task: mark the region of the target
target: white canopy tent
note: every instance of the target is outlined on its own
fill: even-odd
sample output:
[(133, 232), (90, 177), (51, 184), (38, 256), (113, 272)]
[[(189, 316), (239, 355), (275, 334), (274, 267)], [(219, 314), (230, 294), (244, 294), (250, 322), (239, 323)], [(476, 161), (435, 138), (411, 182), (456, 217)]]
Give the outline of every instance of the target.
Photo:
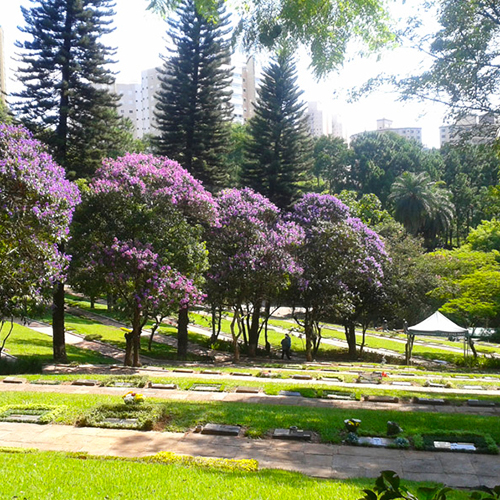
[(407, 364), (411, 364), (411, 360), (414, 340), (416, 335), (423, 336), (434, 336), (455, 337), (464, 336), (464, 354), (466, 357), (465, 345), (465, 341), (468, 336), (468, 330), (454, 323), (438, 311), (418, 324), (407, 328), (407, 342), (405, 350)]
[(408, 328), (408, 332), (412, 334), (421, 335), (444, 336), (448, 337), (451, 336), (463, 336), (467, 334), (468, 330), (457, 325), (438, 311), (427, 318), (420, 323), (414, 326)]

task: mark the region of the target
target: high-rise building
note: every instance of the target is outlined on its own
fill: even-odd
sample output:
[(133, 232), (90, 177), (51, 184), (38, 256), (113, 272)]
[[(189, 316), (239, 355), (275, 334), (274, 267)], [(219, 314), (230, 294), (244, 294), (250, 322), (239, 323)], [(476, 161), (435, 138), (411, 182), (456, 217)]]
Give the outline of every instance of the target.
[[(376, 132), (383, 133), (387, 133), (391, 132), (410, 140), (413, 140), (421, 144), (422, 144), (422, 129), (419, 127), (406, 127), (398, 128), (392, 127), (392, 120), (384, 118), (377, 120), (377, 128)], [(351, 135), (351, 140), (362, 134), (358, 133)]]
[(343, 129), (342, 125), (339, 121), (338, 116), (332, 114), (331, 111), (322, 104), (318, 102), (308, 102), (307, 111), (307, 115), (310, 134), (316, 137), (324, 135), (339, 137), (343, 138)]
[(460, 142), (470, 144), (489, 144), (496, 140), (500, 135), (500, 118), (490, 113), (479, 116), (470, 114), (463, 116), (451, 125), (445, 125), (440, 127), (440, 142), (441, 146), (448, 143), (456, 144)]
[(0, 25), (0, 100), (5, 102), (6, 92), (6, 83), (5, 66), (4, 43), (4, 35), (2, 27)]
[[(154, 113), (157, 101), (156, 95), (160, 88), (160, 68), (152, 68), (141, 72), (141, 82), (137, 84), (130, 84), (116, 83), (115, 92), (120, 96), (119, 111), (122, 116), (130, 118), (134, 125), (134, 137), (141, 138), (146, 134), (157, 135)], [(245, 65), (236, 67), (233, 71), (232, 90), (233, 120), (238, 123), (245, 123), (253, 114), (256, 91), (255, 86), (255, 65), (253, 57), (249, 57)]]

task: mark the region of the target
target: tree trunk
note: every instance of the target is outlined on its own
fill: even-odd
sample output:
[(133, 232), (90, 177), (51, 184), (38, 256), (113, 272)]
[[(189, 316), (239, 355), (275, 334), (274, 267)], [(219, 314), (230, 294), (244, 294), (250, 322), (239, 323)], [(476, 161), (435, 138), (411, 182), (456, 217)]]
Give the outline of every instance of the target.
[(365, 346), (366, 338), (366, 332), (368, 325), (364, 325), (363, 323), (362, 328), (362, 340), (359, 351), (360, 355), (362, 355)]
[(257, 353), (258, 342), (259, 338), (259, 330), (260, 308), (260, 302), (256, 303), (258, 304), (254, 304), (250, 329), (248, 333), (249, 349), (249, 357), (255, 357)]
[[(234, 362), (238, 362), (240, 359), (240, 353), (239, 348), (238, 339), (241, 333), (241, 324), (239, 316), (239, 308), (237, 308), (233, 314), (233, 318), (230, 325), (230, 329), (232, 337), (233, 345), (234, 358)], [(236, 335), (234, 325), (238, 324), (239, 333)]]
[(414, 334), (408, 334), (407, 337), (407, 342), (405, 348), (405, 364), (407, 365), (411, 365), (412, 363), (412, 353), (414, 341)]
[(346, 338), (348, 345), (348, 353), (349, 359), (355, 360), (357, 356), (356, 344), (355, 325), (354, 323), (347, 323), (345, 326), (345, 332)]
[(96, 301), (95, 297), (91, 297), (89, 298), (90, 300), (90, 307), (91, 309), (95, 309), (95, 299)]
[(65, 346), (65, 326), (64, 321), (65, 317), (64, 310), (64, 284), (58, 281), (53, 297), (52, 323), (53, 337), (53, 353), (54, 361), (58, 363), (67, 363), (68, 361)]
[(126, 344), (125, 357), (124, 362), (124, 366), (133, 366), (133, 333), (131, 332), (126, 332), (124, 336), (125, 336)]
[(186, 359), (188, 351), (188, 327), (189, 319), (188, 308), (186, 307), (179, 310), (178, 319), (178, 327), (177, 338), (178, 342), (177, 351), (177, 355), (179, 359)]

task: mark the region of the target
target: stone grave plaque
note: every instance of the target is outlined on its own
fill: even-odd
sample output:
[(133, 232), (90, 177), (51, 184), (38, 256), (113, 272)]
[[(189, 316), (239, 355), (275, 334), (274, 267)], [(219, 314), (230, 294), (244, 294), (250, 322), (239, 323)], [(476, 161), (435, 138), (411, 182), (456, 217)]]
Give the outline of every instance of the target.
[(292, 369), (303, 370), (303, 369), (302, 365), (290, 364), (285, 367), (288, 369)]
[(206, 375), (221, 375), (221, 372), (217, 371), (207, 370), (201, 370), (201, 372), (199, 373)]
[(359, 437), (358, 443), (361, 445), (366, 445), (378, 447), (387, 447), (393, 443), (394, 439), (389, 438), (375, 437)]
[(304, 380), (312, 380), (313, 378), (312, 376), (303, 374), (294, 374), (290, 377), (293, 379)]
[(40, 385), (57, 385), (60, 383), (56, 380), (50, 380), (40, 379), (32, 382), (35, 384)]
[(248, 387), (238, 386), (240, 387), (236, 387), (235, 392), (238, 393), (242, 393), (257, 394), (260, 392), (260, 388), (254, 387)]
[(180, 373), (194, 373), (194, 370), (190, 369), (178, 368), (176, 369), (174, 369), (173, 372)]
[(7, 417), (3, 419), (6, 420), (4, 421), (11, 422), (33, 423), (40, 423), (40, 421), (41, 415), (25, 414), (12, 414)]
[(333, 382), (343, 382), (343, 380), (339, 377), (322, 377), (321, 379), (322, 381)]
[(399, 374), (396, 376), (403, 377), (414, 377), (417, 375), (414, 373), (401, 373), (403, 374)]
[(99, 384), (100, 383), (96, 380), (84, 379), (80, 379), (78, 380), (74, 380), (72, 383), (72, 385), (83, 386), (95, 386)]
[(281, 390), (278, 395), (283, 396), (289, 396), (300, 397), (302, 396), (300, 392), (291, 391)]
[(450, 449), (454, 451), (477, 451), (476, 446), (472, 443), (462, 443), (459, 442), (455, 443), (451, 443)]
[(391, 385), (396, 386), (406, 387), (410, 387), (412, 386), (411, 382), (399, 381), (393, 381), (391, 384)]
[(312, 432), (293, 428), (288, 429), (275, 429), (272, 435), (272, 439), (282, 439), (300, 441), (310, 441), (312, 437)]
[(321, 371), (328, 372), (336, 372), (336, 373), (340, 371), (341, 370), (335, 369), (324, 369)]
[(457, 380), (470, 380), (471, 378), (472, 377), (464, 376), (455, 376), (457, 377), (453, 377)]
[(418, 398), (414, 398), (414, 402), (418, 404), (435, 405), (442, 405), (446, 404), (445, 400), (444, 399), (436, 398), (424, 398), (416, 397)]
[(130, 418), (132, 419), (124, 419), (112, 417), (108, 417), (110, 418), (105, 418), (102, 422), (104, 423), (116, 425), (121, 426), (137, 426), (138, 422), (138, 419)]
[(221, 392), (221, 385), (193, 385), (190, 390), (194, 391), (203, 392)]
[(113, 382), (113, 386), (116, 387), (124, 387), (126, 388), (133, 387), (135, 386), (131, 383), (127, 382)]
[(231, 375), (234, 376), (238, 376), (249, 377), (253, 376), (252, 373), (244, 372), (232, 372)]
[(483, 390), (485, 389), (481, 386), (477, 385), (465, 385), (464, 384), (463, 389), (470, 390)]
[(177, 389), (177, 385), (172, 383), (168, 384), (154, 383), (150, 383), (149, 386), (150, 388), (155, 389), (169, 390), (173, 390)]
[(363, 396), (364, 400), (371, 402), (386, 403), (399, 403), (399, 399), (400, 398), (391, 396), (383, 395), (365, 395), (367, 396)]
[(212, 424), (210, 423), (205, 425), (201, 431), (201, 434), (213, 435), (230, 436), (238, 436), (240, 431), (240, 426)]
[(482, 380), (489, 381), (495, 381), (499, 379), (496, 378), (487, 376), (482, 378), (484, 379)]
[(22, 384), (26, 382), (26, 379), (13, 377), (7, 377), (3, 379), (3, 383), (20, 384)]
[(434, 441), (433, 445), (435, 449), (446, 450), (450, 450), (451, 448), (451, 443), (446, 441)]
[(494, 407), (495, 405), (495, 403), (491, 401), (484, 401), (475, 399), (471, 399), (467, 401), (468, 406), (477, 407)]
[(445, 384), (431, 382), (427, 382), (426, 385), (427, 387), (436, 388), (444, 388), (446, 387)]
[(330, 393), (325, 396), (329, 399), (340, 400), (354, 400), (356, 399), (355, 396), (351, 394), (352, 395), (337, 393)]

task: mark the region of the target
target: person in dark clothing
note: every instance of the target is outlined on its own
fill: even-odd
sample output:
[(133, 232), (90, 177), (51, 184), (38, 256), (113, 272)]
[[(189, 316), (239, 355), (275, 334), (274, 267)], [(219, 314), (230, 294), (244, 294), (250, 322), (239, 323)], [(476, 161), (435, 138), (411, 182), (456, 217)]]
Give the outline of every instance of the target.
[(284, 359), (285, 354), (289, 360), (290, 358), (291, 360), (291, 339), (288, 333), (287, 333), (281, 342), (282, 350), (282, 354), (281, 359)]

